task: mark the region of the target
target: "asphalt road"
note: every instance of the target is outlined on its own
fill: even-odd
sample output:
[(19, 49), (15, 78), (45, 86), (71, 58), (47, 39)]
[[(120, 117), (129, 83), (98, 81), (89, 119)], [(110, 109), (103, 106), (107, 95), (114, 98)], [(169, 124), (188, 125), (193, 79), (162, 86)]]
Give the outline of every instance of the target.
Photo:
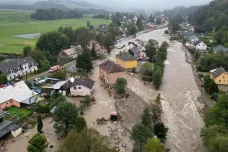
[[(28, 79), (28, 81), (32, 81), (36, 79), (37, 78), (43, 78), (48, 76), (54, 73), (51, 73), (48, 71), (45, 72), (41, 73), (35, 76)], [(75, 62), (77, 61), (73, 61), (68, 63), (67, 63), (62, 66), (61, 68), (66, 68), (71, 66), (77, 63)]]

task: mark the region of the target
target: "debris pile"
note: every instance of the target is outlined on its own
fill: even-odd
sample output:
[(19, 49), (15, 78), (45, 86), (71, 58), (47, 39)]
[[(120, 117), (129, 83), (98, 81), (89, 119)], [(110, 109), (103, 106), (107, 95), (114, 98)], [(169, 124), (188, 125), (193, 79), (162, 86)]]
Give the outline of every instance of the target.
[(96, 124), (99, 124), (104, 125), (108, 123), (106, 122), (110, 120), (103, 118), (105, 117), (100, 117), (102, 118), (97, 118), (96, 120)]

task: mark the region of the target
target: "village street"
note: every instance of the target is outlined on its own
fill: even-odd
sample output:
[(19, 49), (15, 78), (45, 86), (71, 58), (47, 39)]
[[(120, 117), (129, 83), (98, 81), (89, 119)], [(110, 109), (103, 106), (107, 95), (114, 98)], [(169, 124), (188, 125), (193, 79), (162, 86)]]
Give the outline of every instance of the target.
[[(171, 47), (168, 50), (168, 60), (165, 62), (166, 66), (163, 80), (163, 84), (160, 92), (162, 96), (162, 105), (163, 113), (162, 118), (165, 124), (169, 129), (166, 145), (166, 147), (171, 149), (172, 152), (191, 152), (193, 151), (200, 152), (204, 151), (200, 137), (200, 131), (204, 124), (202, 118), (197, 110), (203, 107), (196, 99), (201, 95), (194, 80), (191, 65), (186, 63), (183, 49), (180, 42), (170, 43)], [(84, 116), (87, 122), (88, 127), (92, 127), (98, 130), (103, 135), (109, 136), (113, 145), (117, 140), (121, 152), (128, 152), (132, 150), (132, 142), (129, 137), (129, 133), (126, 133), (119, 123), (115, 123), (109, 122), (105, 125), (98, 125), (94, 123), (97, 118), (109, 118), (111, 112), (116, 111), (115, 103), (115, 99), (109, 95), (99, 77), (99, 71), (97, 66), (102, 62), (95, 62), (95, 67), (92, 71), (90, 78), (97, 82), (95, 83), (93, 95), (97, 102), (87, 109)], [(128, 88), (143, 99), (148, 103), (155, 99), (158, 93), (152, 86), (145, 85), (141, 80), (131, 75), (126, 72), (125, 77), (128, 83)], [(141, 35), (136, 38), (145, 41), (152, 39), (157, 40), (160, 44), (164, 41), (169, 42), (167, 38), (163, 36), (165, 29), (158, 29)], [(23, 134), (16, 139), (16, 142), (8, 144), (7, 148), (9, 152), (14, 152), (13, 148), (20, 144), (21, 151), (17, 151), (20, 152), (25, 151), (28, 139)], [(115, 55), (124, 49), (114, 49), (108, 57), (111, 60), (115, 61)], [(48, 137), (54, 146), (54, 148), (56, 139), (54, 133), (46, 133), (53, 136), (52, 137)], [(121, 45), (127, 45), (128, 42), (134, 39), (121, 41)], [(50, 121), (45, 121), (43, 126), (51, 126)], [(121, 144), (126, 144), (126, 147), (122, 147)], [(135, 105), (136, 107), (141, 105)], [(32, 132), (30, 129), (28, 132)]]

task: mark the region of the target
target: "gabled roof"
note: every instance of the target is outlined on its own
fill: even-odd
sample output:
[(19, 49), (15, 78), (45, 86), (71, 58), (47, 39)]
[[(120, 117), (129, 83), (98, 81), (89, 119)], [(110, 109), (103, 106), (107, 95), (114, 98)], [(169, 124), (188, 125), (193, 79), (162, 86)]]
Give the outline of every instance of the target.
[(129, 53), (127, 52), (121, 52), (115, 56), (117, 57), (115, 58), (121, 59), (123, 61), (127, 61), (138, 60), (136, 58)]
[(29, 89), (27, 85), (26, 85), (24, 81), (19, 81), (21, 82), (18, 82), (12, 85), (0, 89), (0, 95), (1, 95), (0, 99), (0, 103), (6, 102), (7, 101), (11, 99), (12, 99), (18, 102), (22, 102), (27, 99), (35, 95), (37, 95), (37, 93)]
[(228, 52), (228, 48), (223, 47), (222, 45), (218, 45), (215, 49), (214, 47), (214, 51), (217, 52), (219, 51)]
[(60, 81), (53, 85), (52, 87), (54, 90), (58, 90), (62, 87), (64, 88), (62, 89), (66, 89), (69, 88), (71, 84), (72, 84), (70, 80), (66, 80), (64, 81)]
[(98, 30), (101, 32), (105, 32), (105, 33), (109, 31), (109, 28), (107, 27), (103, 27)]
[(213, 78), (215, 78), (219, 76), (226, 71), (225, 70), (223, 67), (221, 67), (210, 71), (211, 75), (212, 73)]
[(122, 67), (114, 63), (113, 61), (108, 60), (99, 65), (99, 67), (106, 71), (108, 73), (112, 73), (123, 72), (124, 70)]
[(79, 79), (75, 79), (75, 81), (69, 86), (71, 87), (78, 86), (76, 85), (81, 85), (86, 87), (90, 89), (92, 88), (95, 82), (95, 81), (92, 80), (88, 78), (77, 78)]
[(20, 128), (20, 126), (16, 124), (11, 121), (6, 120), (2, 120), (4, 121), (0, 122), (0, 138), (6, 135), (12, 131), (15, 131)]
[(8, 75), (9, 70), (17, 70), (17, 68), (24, 69), (21, 66), (24, 64), (28, 63), (30, 67), (31, 66), (32, 66), (33, 63), (35, 67), (36, 66), (39, 64), (33, 59), (33, 58), (29, 56), (30, 57), (27, 57), (19, 59), (14, 59), (0, 63), (0, 71), (5, 74)]
[(69, 56), (72, 55), (76, 54), (76, 52), (75, 48), (72, 48), (68, 49), (61, 51), (63, 52), (67, 55)]

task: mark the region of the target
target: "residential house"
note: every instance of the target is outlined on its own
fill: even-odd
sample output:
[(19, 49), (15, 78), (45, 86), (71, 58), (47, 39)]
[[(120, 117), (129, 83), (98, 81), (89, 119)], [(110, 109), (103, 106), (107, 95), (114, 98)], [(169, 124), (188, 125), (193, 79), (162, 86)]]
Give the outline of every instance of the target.
[(139, 60), (146, 59), (147, 58), (146, 55), (145, 51), (145, 47), (140, 46), (138, 47), (134, 47), (130, 49), (129, 50), (128, 52), (133, 56)]
[(65, 96), (66, 95), (70, 93), (70, 87), (74, 80), (63, 80), (65, 81), (60, 81), (53, 85), (52, 87), (54, 91), (59, 92), (63, 95)]
[(90, 96), (94, 88), (93, 88), (95, 81), (92, 80), (87, 78), (77, 78), (79, 79), (75, 79), (75, 80), (70, 86), (70, 95), (73, 96), (84, 96), (88, 95)]
[(227, 73), (223, 67), (221, 67), (210, 71), (210, 77), (214, 80), (216, 84), (228, 85), (228, 71)]
[(14, 59), (4, 62), (0, 63), (0, 71), (7, 76), (7, 79), (10, 80), (27, 74), (32, 73), (38, 70), (38, 65), (36, 61), (31, 57), (26, 57), (24, 58), (18, 59)]
[(113, 61), (108, 60), (99, 65), (99, 75), (101, 79), (105, 79), (103, 80), (108, 84), (113, 85), (111, 84), (115, 84), (115, 83), (118, 77), (119, 78), (124, 78), (124, 69), (120, 66), (114, 63)]
[(201, 42), (197, 44), (195, 48), (196, 48), (196, 50), (202, 51), (206, 51), (207, 50), (207, 46), (202, 40)]
[(58, 55), (60, 58), (63, 57), (68, 57), (74, 59), (77, 57), (77, 56), (82, 50), (81, 46), (78, 46), (74, 47), (61, 51)]
[(18, 135), (22, 133), (22, 128), (17, 124), (12, 121), (4, 120), (4, 111), (0, 110), (0, 139), (5, 137), (11, 133), (11, 134), (13, 137), (17, 137)]
[(32, 90), (29, 89), (27, 85), (26, 85), (24, 81), (21, 81), (14, 84), (7, 86), (3, 88), (0, 88), (0, 92), (1, 96), (0, 101), (0, 109), (5, 109), (5, 108), (13, 106), (20, 107), (23, 105), (30, 105), (36, 102), (37, 100), (37, 93)]
[(100, 33), (108, 33), (109, 29), (110, 28), (106, 26), (102, 26), (99, 30)]
[(137, 68), (137, 58), (130, 54), (131, 53), (125, 52), (120, 52), (120, 53), (116, 55), (116, 64), (117, 64), (124, 68), (124, 69), (128, 69)]
[(228, 48), (221, 46), (223, 45), (218, 45), (218, 46), (214, 48), (214, 53), (217, 53), (218, 51), (222, 51), (227, 54), (228, 54)]
[(188, 41), (194, 42), (198, 42), (199, 40), (199, 38), (195, 35), (191, 36), (189, 39), (188, 37)]
[(183, 32), (182, 33), (182, 34), (184, 38), (188, 39), (195, 34), (193, 33), (195, 32), (189, 31), (185, 31)]

